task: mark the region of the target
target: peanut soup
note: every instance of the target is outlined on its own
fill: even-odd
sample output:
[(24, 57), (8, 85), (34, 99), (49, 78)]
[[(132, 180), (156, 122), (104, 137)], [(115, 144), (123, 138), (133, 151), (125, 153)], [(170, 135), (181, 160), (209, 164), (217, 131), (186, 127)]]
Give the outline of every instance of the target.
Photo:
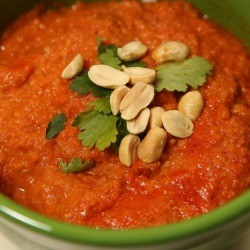
[[(22, 205), (46, 216), (70, 223), (101, 228), (125, 229), (162, 225), (192, 218), (221, 206), (250, 188), (250, 59), (248, 51), (241, 42), (230, 33), (201, 15), (192, 5), (184, 1), (145, 3), (125, 0), (90, 4), (79, 2), (71, 6), (46, 11), (39, 6), (21, 17), (8, 27), (0, 39), (0, 191)], [(174, 71), (174, 79), (195, 64), (191, 77), (183, 82), (190, 85), (179, 85), (174, 81), (166, 89), (166, 80)], [(97, 122), (90, 124), (87, 115), (94, 115)], [(91, 86), (86, 92), (86, 85), (77, 85), (82, 79)], [(173, 53), (163, 54), (173, 49)], [(195, 105), (195, 110), (190, 106)]]

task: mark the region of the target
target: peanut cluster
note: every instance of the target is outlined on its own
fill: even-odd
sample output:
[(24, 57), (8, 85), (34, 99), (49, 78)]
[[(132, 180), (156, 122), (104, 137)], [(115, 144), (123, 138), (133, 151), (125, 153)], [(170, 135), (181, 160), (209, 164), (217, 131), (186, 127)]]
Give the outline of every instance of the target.
[[(120, 112), (122, 118), (126, 120), (127, 128), (130, 133), (122, 139), (119, 149), (119, 158), (122, 164), (130, 167), (138, 158), (145, 163), (153, 163), (159, 160), (161, 156), (167, 141), (167, 132), (172, 135), (179, 138), (185, 138), (191, 136), (193, 132), (194, 126), (193, 122), (198, 119), (202, 111), (204, 105), (203, 98), (200, 92), (196, 90), (191, 91), (185, 94), (179, 101), (178, 110), (170, 110), (166, 111), (161, 107), (148, 108), (154, 98), (155, 94), (155, 90), (152, 85), (156, 78), (156, 71), (148, 68), (122, 66), (122, 70), (118, 70), (106, 65), (101, 64), (91, 66), (88, 72), (88, 76), (93, 83), (104, 88), (114, 89), (110, 97), (110, 104), (112, 113), (117, 116)], [(162, 44), (153, 51), (152, 58), (159, 64), (169, 61), (183, 61), (189, 54), (190, 50), (187, 45), (177, 41), (171, 41)], [(133, 41), (118, 49), (118, 56), (124, 61), (129, 62), (139, 59), (147, 53), (147, 46), (139, 41)], [(77, 55), (69, 65), (65, 69), (62, 74), (63, 78), (70, 79), (77, 75), (83, 68), (84, 61), (81, 55)], [(147, 130), (146, 135), (141, 142), (139, 135)]]

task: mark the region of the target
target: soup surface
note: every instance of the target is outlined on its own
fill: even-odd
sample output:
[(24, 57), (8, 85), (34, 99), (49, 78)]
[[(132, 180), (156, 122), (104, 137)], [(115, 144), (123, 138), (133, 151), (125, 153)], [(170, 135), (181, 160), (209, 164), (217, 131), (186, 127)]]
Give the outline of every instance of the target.
[[(161, 225), (191, 218), (209, 211), (226, 203), (250, 187), (250, 160), (249, 155), (250, 137), (250, 61), (248, 52), (240, 42), (225, 30), (203, 17), (189, 4), (182, 1), (151, 3), (143, 3), (132, 1), (123, 1), (98, 4), (78, 3), (70, 7), (44, 11), (39, 7), (22, 16), (5, 31), (0, 40), (0, 191), (19, 203), (42, 214), (62, 221), (95, 227), (114, 228), (131, 228)], [(84, 147), (78, 137), (78, 128), (71, 125), (77, 115), (86, 109), (86, 105), (95, 99), (91, 94), (79, 96), (69, 90), (70, 81), (61, 78), (61, 73), (76, 54), (82, 54), (85, 60), (84, 69), (88, 69), (91, 65), (100, 63), (97, 57), (97, 35), (107, 44), (113, 43), (120, 47), (133, 40), (140, 40), (150, 48), (144, 59), (150, 68), (157, 67), (151, 57), (152, 51), (164, 41), (182, 41), (191, 48), (191, 56), (202, 56), (214, 65), (213, 73), (205, 85), (199, 88), (205, 102), (204, 110), (196, 122), (193, 135), (185, 140), (168, 136), (168, 141), (160, 160), (153, 164), (147, 164), (138, 160), (129, 168), (121, 164), (118, 157), (111, 148), (101, 151)], [(59, 166), (60, 161), (68, 161), (74, 157), (95, 160), (95, 167), (76, 173), (64, 173)], [(64, 113), (67, 118), (65, 129), (54, 138), (47, 140), (45, 134), (46, 128), (52, 117), (59, 113)], [(180, 94), (163, 91), (156, 95), (154, 105), (162, 106), (165, 110), (176, 109)]]

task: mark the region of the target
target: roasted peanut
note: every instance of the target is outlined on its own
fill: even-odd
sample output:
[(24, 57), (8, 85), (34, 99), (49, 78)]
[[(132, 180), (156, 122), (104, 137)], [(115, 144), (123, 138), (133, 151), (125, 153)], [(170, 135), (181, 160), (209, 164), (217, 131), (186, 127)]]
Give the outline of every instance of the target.
[(161, 107), (154, 107), (150, 109), (150, 116), (148, 125), (148, 129), (151, 129), (155, 127), (162, 127), (162, 114), (164, 113), (164, 109)]
[(150, 110), (147, 108), (143, 108), (139, 113), (134, 119), (127, 121), (127, 128), (130, 133), (134, 134), (138, 134), (143, 132), (146, 128), (149, 120), (150, 114)]
[(130, 83), (133, 85), (139, 82), (143, 82), (147, 84), (150, 84), (154, 82), (156, 75), (156, 74), (155, 70), (147, 68), (137, 67), (131, 67), (125, 68), (127, 67), (123, 66), (123, 71), (129, 75), (130, 79)]
[(182, 112), (193, 121), (197, 120), (197, 119), (200, 115), (202, 111), (204, 104), (203, 98), (200, 92), (198, 91), (191, 91), (187, 93), (180, 99), (178, 107), (178, 110)]
[(189, 137), (193, 132), (194, 125), (193, 124), (191, 120), (183, 113), (177, 110), (169, 110), (171, 111), (167, 111), (162, 114), (162, 119), (163, 125), (167, 132), (176, 137), (183, 138)]
[(159, 160), (161, 156), (167, 140), (167, 134), (164, 129), (157, 127), (151, 129), (141, 143), (138, 150), (138, 156), (140, 160), (146, 163), (153, 163)]
[(105, 88), (114, 89), (120, 86), (122, 86), (126, 85), (129, 81), (129, 76), (125, 73), (123, 72), (106, 65), (95, 65), (91, 66), (88, 72), (88, 75), (91, 81), (97, 85)]
[(147, 46), (143, 44), (139, 41), (133, 41), (128, 43), (121, 48), (118, 48), (118, 51), (117, 51), (119, 58), (123, 60), (124, 61), (128, 62), (133, 61), (139, 59), (146, 54), (147, 50)]
[(71, 79), (78, 75), (82, 70), (84, 65), (84, 60), (81, 54), (78, 54), (68, 65), (63, 71), (61, 77), (64, 79)]
[(110, 102), (111, 110), (114, 115), (116, 115), (120, 112), (119, 111), (120, 104), (125, 95), (129, 92), (130, 89), (129, 88), (125, 86), (121, 86), (121, 87), (116, 88), (112, 93), (110, 97)]
[(146, 107), (150, 104), (154, 97), (154, 88), (150, 85), (148, 85), (144, 83), (137, 83), (129, 90), (128, 94), (126, 94), (122, 101), (120, 105), (121, 117), (126, 120), (131, 120), (135, 118), (142, 109)]
[(129, 167), (130, 166), (137, 160), (138, 156), (138, 148), (140, 143), (140, 139), (138, 136), (129, 134), (131, 135), (129, 135), (125, 136), (122, 140), (119, 149), (119, 158), (121, 163)]
[(189, 47), (185, 44), (177, 41), (170, 41), (162, 44), (154, 50), (152, 54), (152, 58), (159, 64), (169, 61), (181, 61), (187, 58), (187, 57), (190, 52), (190, 51)]

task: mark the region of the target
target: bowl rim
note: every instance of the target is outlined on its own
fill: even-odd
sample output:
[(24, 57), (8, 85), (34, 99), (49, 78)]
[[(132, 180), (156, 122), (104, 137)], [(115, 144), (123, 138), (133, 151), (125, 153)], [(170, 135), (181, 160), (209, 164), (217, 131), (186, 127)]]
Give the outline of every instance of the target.
[(116, 230), (110, 229), (100, 229), (83, 226), (73, 225), (58, 221), (44, 216), (22, 206), (18, 204), (2, 194), (0, 194), (0, 215), (9, 221), (13, 222), (27, 229), (31, 229), (38, 233), (69, 242), (98, 246), (107, 246), (111, 247), (118, 246), (138, 246), (167, 243), (181, 239), (189, 238), (190, 236), (206, 232), (215, 228), (217, 229), (226, 223), (238, 218), (243, 214), (250, 213), (250, 190), (247, 191), (226, 204), (207, 213), (185, 221), (173, 223), (168, 225), (151, 227), (139, 229)]

